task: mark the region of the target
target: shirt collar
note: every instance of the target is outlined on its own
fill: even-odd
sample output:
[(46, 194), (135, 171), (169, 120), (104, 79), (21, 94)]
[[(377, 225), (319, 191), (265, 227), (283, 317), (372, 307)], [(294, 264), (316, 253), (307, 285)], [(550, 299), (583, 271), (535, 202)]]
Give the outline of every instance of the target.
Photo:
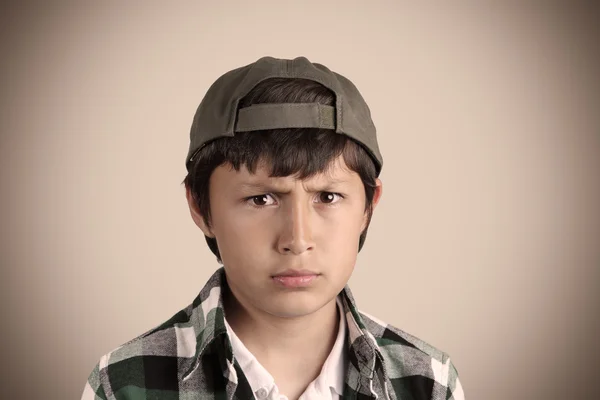
[(315, 387), (321, 389), (322, 392), (332, 389), (341, 397), (343, 395), (345, 372), (347, 360), (345, 349), (347, 327), (344, 310), (340, 296), (336, 298), (338, 310), (340, 314), (339, 318), (338, 331), (336, 339), (329, 355), (324, 363), (320, 374), (315, 381)]
[(248, 382), (253, 392), (256, 393), (261, 389), (266, 390), (270, 392), (271, 388), (274, 384), (274, 379), (270, 373), (260, 364), (256, 358), (247, 348), (235, 333), (226, 320), (225, 321), (227, 330), (232, 346), (234, 355), (241, 369), (245, 374), (248, 380)]
[[(189, 323), (193, 329), (196, 339), (194, 355), (181, 370), (180, 378), (186, 380), (196, 369), (199, 365), (203, 355), (209, 353), (219, 353), (219, 358), (224, 375), (232, 382), (237, 382), (236, 372), (233, 363), (233, 349), (227, 333), (224, 316), (223, 293), (227, 285), (224, 268), (222, 266), (211, 276), (199, 294), (190, 306), (184, 311), (190, 315)], [(360, 380), (362, 385), (372, 380), (376, 372), (377, 360), (382, 360), (376, 340), (366, 327), (361, 317), (350, 289), (347, 284), (339, 294), (347, 328), (348, 366), (350, 370), (346, 374), (353, 380)]]

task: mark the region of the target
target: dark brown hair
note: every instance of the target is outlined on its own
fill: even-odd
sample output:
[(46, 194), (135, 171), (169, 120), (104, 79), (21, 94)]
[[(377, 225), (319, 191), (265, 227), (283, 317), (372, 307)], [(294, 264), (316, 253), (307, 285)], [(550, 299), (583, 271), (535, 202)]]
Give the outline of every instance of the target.
[[(319, 173), (327, 173), (334, 160), (342, 155), (348, 168), (360, 175), (365, 191), (366, 199), (365, 210), (368, 214), (368, 225), (360, 235), (358, 251), (360, 251), (365, 241), (373, 210), (372, 203), (376, 185), (377, 172), (374, 161), (360, 144), (347, 136), (327, 129), (307, 128), (288, 128), (236, 133), (234, 137), (219, 138), (209, 143), (196, 154), (195, 158), (188, 166), (188, 173), (183, 182), (189, 190), (207, 226), (211, 225), (209, 194), (209, 180), (214, 169), (223, 164), (231, 164), (238, 172), (243, 165), (253, 174), (259, 162), (265, 162), (270, 169), (270, 177), (280, 177), (294, 175), (301, 179), (309, 178)], [(240, 103), (240, 108), (262, 103), (311, 103), (316, 102), (326, 105), (335, 105), (335, 98), (333, 92), (317, 82), (304, 79), (272, 78), (259, 83)], [(216, 239), (205, 237), (209, 247), (216, 256), (219, 263), (222, 263)]]

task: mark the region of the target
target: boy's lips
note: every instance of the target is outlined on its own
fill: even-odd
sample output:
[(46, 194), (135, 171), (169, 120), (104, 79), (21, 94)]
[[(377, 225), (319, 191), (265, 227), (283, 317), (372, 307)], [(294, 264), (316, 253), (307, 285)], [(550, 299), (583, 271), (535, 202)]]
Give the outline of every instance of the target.
[(305, 269), (287, 269), (283, 271), (274, 275), (273, 277), (294, 277), (309, 276), (320, 275), (318, 274), (320, 273)]
[(285, 287), (291, 288), (302, 287), (306, 287), (312, 284), (312, 283), (320, 274), (316, 272), (308, 270), (297, 270), (289, 269), (277, 274), (272, 277), (275, 282)]

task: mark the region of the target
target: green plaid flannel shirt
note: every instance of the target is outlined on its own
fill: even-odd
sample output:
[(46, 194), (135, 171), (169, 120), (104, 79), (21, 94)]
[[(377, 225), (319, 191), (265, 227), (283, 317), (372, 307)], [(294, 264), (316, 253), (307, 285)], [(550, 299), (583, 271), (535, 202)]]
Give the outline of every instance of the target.
[[(222, 267), (212, 275), (193, 303), (164, 323), (117, 348), (101, 358), (91, 373), (85, 386), (82, 400), (140, 400), (253, 399), (254, 395), (239, 365), (233, 355), (232, 347), (226, 331), (221, 293), (226, 281)], [(464, 394), (455, 368), (447, 354), (404, 332), (358, 310), (347, 285), (340, 294), (347, 322), (347, 341), (348, 361), (343, 399), (450, 400), (464, 400)]]

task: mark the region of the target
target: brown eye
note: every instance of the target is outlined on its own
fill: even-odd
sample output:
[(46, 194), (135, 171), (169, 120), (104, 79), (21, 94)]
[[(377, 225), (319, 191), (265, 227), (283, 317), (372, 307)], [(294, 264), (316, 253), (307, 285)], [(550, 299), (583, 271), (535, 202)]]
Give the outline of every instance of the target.
[(255, 196), (254, 196), (250, 198), (252, 205), (259, 207), (264, 206), (270, 205), (269, 200), (270, 195), (266, 194)]
[(267, 202), (266, 197), (268, 196), (264, 195), (260, 195), (262, 196), (257, 196), (253, 198), (253, 203), (256, 205), (261, 206), (266, 205)]
[(335, 193), (327, 192), (322, 192), (320, 195), (320, 201), (324, 203), (331, 203), (335, 202), (336, 199), (335, 198), (336, 194)]

